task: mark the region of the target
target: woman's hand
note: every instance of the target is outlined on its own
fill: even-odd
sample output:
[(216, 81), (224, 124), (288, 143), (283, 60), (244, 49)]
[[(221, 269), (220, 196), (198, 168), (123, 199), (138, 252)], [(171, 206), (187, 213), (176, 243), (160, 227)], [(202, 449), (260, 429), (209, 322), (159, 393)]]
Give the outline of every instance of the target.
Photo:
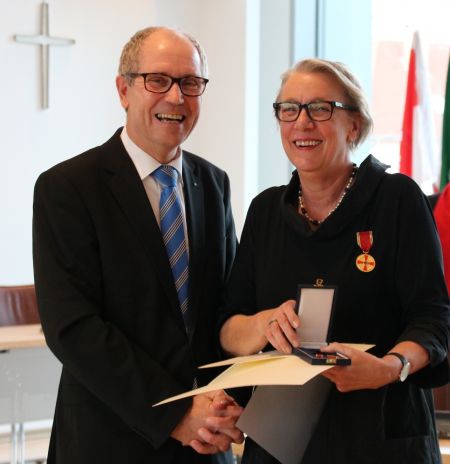
[(299, 346), (299, 341), (295, 330), (300, 324), (300, 320), (298, 316), (295, 312), (295, 300), (288, 300), (276, 308), (264, 310), (250, 316), (239, 314), (230, 317), (224, 324), (221, 329), (220, 336), (221, 345), (226, 352), (233, 356), (241, 356), (254, 354), (264, 349), (269, 341), (277, 350), (289, 354), (292, 350), (292, 346)]
[[(363, 352), (339, 343), (332, 343), (321, 350), (325, 352), (338, 352), (343, 354), (351, 359), (351, 365), (347, 366), (337, 366), (322, 373), (322, 375), (336, 384), (336, 388), (342, 392), (364, 389), (375, 389), (394, 382), (398, 381), (402, 365), (401, 361), (395, 356), (386, 355), (382, 358), (379, 358), (366, 352)], [(424, 347), (415, 342), (407, 341), (403, 341), (394, 346), (390, 351), (403, 354), (410, 361), (410, 374), (416, 372), (429, 364), (429, 357), (428, 353)]]
[(295, 329), (300, 326), (300, 320), (295, 311), (295, 300), (287, 300), (278, 307), (273, 309), (262, 311), (257, 315), (259, 316), (258, 325), (259, 329), (274, 348), (283, 353), (291, 353), (293, 345), (295, 347), (299, 346), (299, 340)]
[(339, 343), (332, 343), (327, 346), (322, 348), (321, 351), (326, 352), (337, 352), (346, 356), (351, 359), (351, 365), (345, 366), (337, 366), (322, 373), (323, 376), (327, 378), (335, 384), (338, 391), (343, 392), (365, 389), (375, 389), (396, 381), (398, 378), (401, 367), (400, 361), (396, 358), (391, 356), (380, 358), (366, 352), (361, 351)]

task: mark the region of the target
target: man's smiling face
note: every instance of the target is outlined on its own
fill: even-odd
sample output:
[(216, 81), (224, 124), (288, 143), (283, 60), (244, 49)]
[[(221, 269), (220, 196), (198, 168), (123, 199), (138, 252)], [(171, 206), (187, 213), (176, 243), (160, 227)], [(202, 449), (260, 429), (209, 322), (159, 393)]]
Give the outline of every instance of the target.
[[(153, 93), (146, 90), (143, 77), (136, 77), (130, 85), (124, 77), (118, 75), (117, 84), (122, 106), (127, 110), (127, 133), (134, 142), (147, 153), (162, 163), (166, 163), (179, 155), (179, 146), (188, 136), (196, 125), (200, 111), (201, 97), (184, 96), (175, 82), (167, 93)], [(141, 73), (161, 73), (174, 77), (197, 76), (202, 77), (202, 71), (200, 57), (195, 47), (186, 37), (167, 30), (162, 30), (152, 33), (143, 43), (139, 56), (139, 66), (136, 72)]]

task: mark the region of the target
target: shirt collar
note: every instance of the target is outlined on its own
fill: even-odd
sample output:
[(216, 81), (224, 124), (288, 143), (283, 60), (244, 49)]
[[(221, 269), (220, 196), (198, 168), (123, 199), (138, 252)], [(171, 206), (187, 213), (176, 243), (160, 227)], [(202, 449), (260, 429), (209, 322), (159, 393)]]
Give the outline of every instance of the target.
[[(124, 126), (120, 136), (125, 148), (137, 170), (142, 181), (162, 164), (143, 150), (134, 143), (129, 136), (126, 130), (126, 126)], [(167, 164), (174, 167), (179, 172), (179, 177), (182, 183), (182, 150), (180, 150), (180, 155)]]

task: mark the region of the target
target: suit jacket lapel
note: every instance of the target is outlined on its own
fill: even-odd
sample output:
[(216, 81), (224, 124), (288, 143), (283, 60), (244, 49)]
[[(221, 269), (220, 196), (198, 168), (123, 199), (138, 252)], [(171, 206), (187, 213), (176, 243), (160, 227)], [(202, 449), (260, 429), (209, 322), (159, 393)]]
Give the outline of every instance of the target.
[(198, 302), (201, 291), (201, 278), (203, 274), (203, 269), (204, 263), (203, 254), (205, 235), (204, 195), (203, 186), (196, 166), (193, 162), (188, 153), (184, 152), (183, 157), (183, 174), (185, 198), (186, 214), (189, 242), (189, 310), (190, 328), (189, 333), (192, 338), (198, 316)]
[(108, 178), (109, 186), (123, 213), (127, 218), (143, 246), (156, 275), (158, 276), (168, 298), (177, 320), (180, 324), (184, 325), (179, 306), (178, 298), (164, 244), (159, 227), (140, 178), (120, 139), (119, 131), (104, 146), (106, 154), (104, 165)]

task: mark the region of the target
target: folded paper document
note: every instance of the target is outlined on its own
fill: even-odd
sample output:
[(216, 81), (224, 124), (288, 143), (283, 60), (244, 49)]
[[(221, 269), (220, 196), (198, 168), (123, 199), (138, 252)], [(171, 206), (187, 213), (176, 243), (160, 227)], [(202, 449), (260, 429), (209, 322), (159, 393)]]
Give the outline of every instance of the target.
[[(293, 354), (285, 354), (275, 351), (270, 352), (234, 358), (202, 366), (202, 368), (214, 367), (230, 365), (230, 367), (220, 374), (207, 385), (166, 399), (153, 406), (157, 406), (191, 396), (216, 390), (259, 385), (302, 385), (334, 365), (314, 365)], [(346, 344), (361, 351), (366, 351), (374, 345), (365, 344)]]

